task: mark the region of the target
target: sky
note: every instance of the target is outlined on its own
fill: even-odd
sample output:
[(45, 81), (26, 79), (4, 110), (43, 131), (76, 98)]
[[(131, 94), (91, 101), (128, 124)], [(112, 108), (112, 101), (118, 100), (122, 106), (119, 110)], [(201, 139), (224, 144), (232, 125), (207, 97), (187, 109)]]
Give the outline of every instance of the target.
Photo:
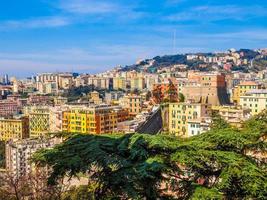
[(149, 58), (160, 55), (195, 52), (207, 52), (222, 51), (232, 48), (267, 48), (267, 0), (234, 0), (127, 0), (7, 0), (1, 1), (0, 12), (0, 74), (8, 74), (12, 76), (24, 77), (43, 72), (69, 72), (96, 73), (105, 71), (119, 65), (134, 64), (137, 60)]

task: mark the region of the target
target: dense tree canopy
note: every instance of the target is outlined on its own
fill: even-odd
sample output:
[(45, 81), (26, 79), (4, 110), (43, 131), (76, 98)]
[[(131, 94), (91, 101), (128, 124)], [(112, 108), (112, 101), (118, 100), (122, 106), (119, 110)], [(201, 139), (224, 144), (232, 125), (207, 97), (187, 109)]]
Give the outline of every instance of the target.
[(212, 130), (204, 134), (187, 139), (183, 139), (162, 135), (129, 134), (125, 135), (75, 135), (62, 144), (53, 149), (41, 151), (35, 155), (33, 160), (40, 165), (51, 165), (52, 173), (49, 179), (49, 184), (56, 184), (56, 180), (65, 176), (74, 176), (81, 172), (88, 174), (90, 183), (96, 186), (91, 191), (92, 198), (101, 199), (113, 198), (124, 199), (141, 199), (145, 197), (149, 199), (235, 199), (266, 199), (267, 193), (267, 184), (266, 161), (267, 113), (262, 113), (245, 123), (242, 130), (231, 128), (219, 120), (218, 125), (214, 124)]
[(0, 168), (4, 168), (4, 164), (5, 166), (4, 162), (5, 158), (4, 159), (5, 155), (5, 143), (2, 141), (0, 141)]

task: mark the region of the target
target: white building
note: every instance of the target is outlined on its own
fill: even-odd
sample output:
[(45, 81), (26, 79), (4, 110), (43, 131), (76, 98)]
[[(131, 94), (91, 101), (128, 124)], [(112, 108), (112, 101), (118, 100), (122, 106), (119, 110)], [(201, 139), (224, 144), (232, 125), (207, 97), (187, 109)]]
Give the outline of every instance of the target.
[(6, 143), (6, 170), (12, 174), (13, 175), (18, 177), (29, 174), (33, 169), (33, 164), (31, 164), (30, 159), (34, 153), (38, 150), (45, 148), (45, 149), (50, 148), (61, 142), (60, 139), (52, 139), (38, 138), (40, 139), (35, 139), (15, 140), (11, 140)]

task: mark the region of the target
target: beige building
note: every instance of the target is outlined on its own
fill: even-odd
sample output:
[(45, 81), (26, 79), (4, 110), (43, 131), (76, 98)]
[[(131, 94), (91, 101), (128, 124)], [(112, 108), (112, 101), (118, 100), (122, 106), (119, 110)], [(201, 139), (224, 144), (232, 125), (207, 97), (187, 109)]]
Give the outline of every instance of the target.
[(121, 90), (119, 89), (123, 90), (126, 90), (126, 78), (124, 77), (117, 77), (113, 78), (113, 89), (116, 90)]
[(120, 99), (120, 105), (122, 106), (128, 110), (130, 115), (133, 116), (137, 115), (137, 114), (141, 113), (143, 104), (143, 100), (141, 96), (139, 95), (130, 94), (128, 95), (127, 95)]
[(229, 102), (229, 98), (227, 94), (225, 76), (224, 74), (211, 73), (207, 73), (197, 72), (193, 71), (188, 73), (188, 82), (185, 83), (182, 90), (181, 89), (181, 93), (185, 96), (186, 100), (192, 100), (196, 102), (207, 103), (214, 105), (219, 105), (228, 104)]
[(263, 88), (262, 87), (262, 85), (253, 81), (244, 81), (242, 82), (238, 85), (233, 88), (232, 93), (232, 102), (236, 104), (240, 104), (240, 97), (247, 93), (248, 92), (252, 90), (259, 89)]
[(265, 89), (260, 89), (258, 90), (251, 90), (245, 94), (241, 96), (240, 97), (240, 104), (243, 108), (247, 108), (250, 109), (252, 115), (258, 114), (259, 113), (267, 108), (267, 90)]
[(245, 120), (249, 119), (251, 115), (250, 113), (250, 109), (239, 106), (223, 105), (225, 106), (213, 106), (212, 109), (213, 112), (217, 112), (220, 116), (230, 124), (237, 127), (240, 127)]
[(136, 90), (141, 91), (145, 88), (145, 81), (143, 77), (135, 77), (131, 79), (130, 86), (132, 91)]
[(106, 77), (101, 77), (91, 76), (93, 77), (89, 77), (88, 80), (88, 85), (92, 85), (97, 88), (104, 89), (110, 89), (111, 81), (111, 79)]

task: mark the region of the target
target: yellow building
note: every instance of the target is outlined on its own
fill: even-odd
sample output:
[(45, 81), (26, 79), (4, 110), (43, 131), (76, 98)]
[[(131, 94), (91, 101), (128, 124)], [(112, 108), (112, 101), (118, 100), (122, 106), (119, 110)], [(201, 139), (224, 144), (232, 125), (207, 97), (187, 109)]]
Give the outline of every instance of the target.
[(182, 103), (170, 103), (169, 106), (169, 132), (174, 135), (184, 137), (189, 137), (188, 128), (188, 122), (194, 120), (206, 117), (209, 117), (211, 114), (211, 105), (209, 104), (205, 104), (188, 102), (184, 102)]
[(104, 105), (102, 106), (80, 107), (74, 107), (67, 111), (63, 112), (63, 118), (62, 127), (63, 131), (73, 133), (84, 133), (93, 134), (112, 133), (116, 131), (117, 127), (117, 123), (121, 121), (126, 120), (128, 116), (128, 113), (120, 107), (116, 106), (108, 106)]
[(35, 107), (31, 107), (29, 111), (29, 123), (30, 137), (38, 137), (49, 132), (50, 130), (50, 121), (49, 119), (50, 115), (50, 111), (49, 107), (37, 106)]
[(250, 81), (246, 81), (241, 83), (240, 84), (233, 88), (232, 95), (232, 102), (238, 104), (240, 103), (240, 96), (241, 96), (250, 91), (251, 90), (260, 89), (262, 88), (261, 84), (255, 83), (257, 82)]
[(125, 90), (126, 90), (126, 81), (125, 77), (117, 77), (113, 78), (113, 89), (115, 90), (120, 90), (118, 89)]
[(145, 81), (143, 77), (135, 77), (131, 79), (130, 86), (132, 91), (137, 90), (141, 91), (142, 90), (145, 88)]
[(260, 89), (262, 90), (252, 90), (248, 92), (244, 95), (240, 97), (240, 105), (245, 108), (249, 108), (251, 112), (252, 115), (258, 114), (259, 113), (265, 109), (267, 108), (267, 90), (266, 90)]
[(12, 139), (24, 139), (29, 137), (29, 119), (26, 117), (22, 117), (24, 118), (16, 119), (0, 119), (0, 140), (2, 141), (6, 141)]

